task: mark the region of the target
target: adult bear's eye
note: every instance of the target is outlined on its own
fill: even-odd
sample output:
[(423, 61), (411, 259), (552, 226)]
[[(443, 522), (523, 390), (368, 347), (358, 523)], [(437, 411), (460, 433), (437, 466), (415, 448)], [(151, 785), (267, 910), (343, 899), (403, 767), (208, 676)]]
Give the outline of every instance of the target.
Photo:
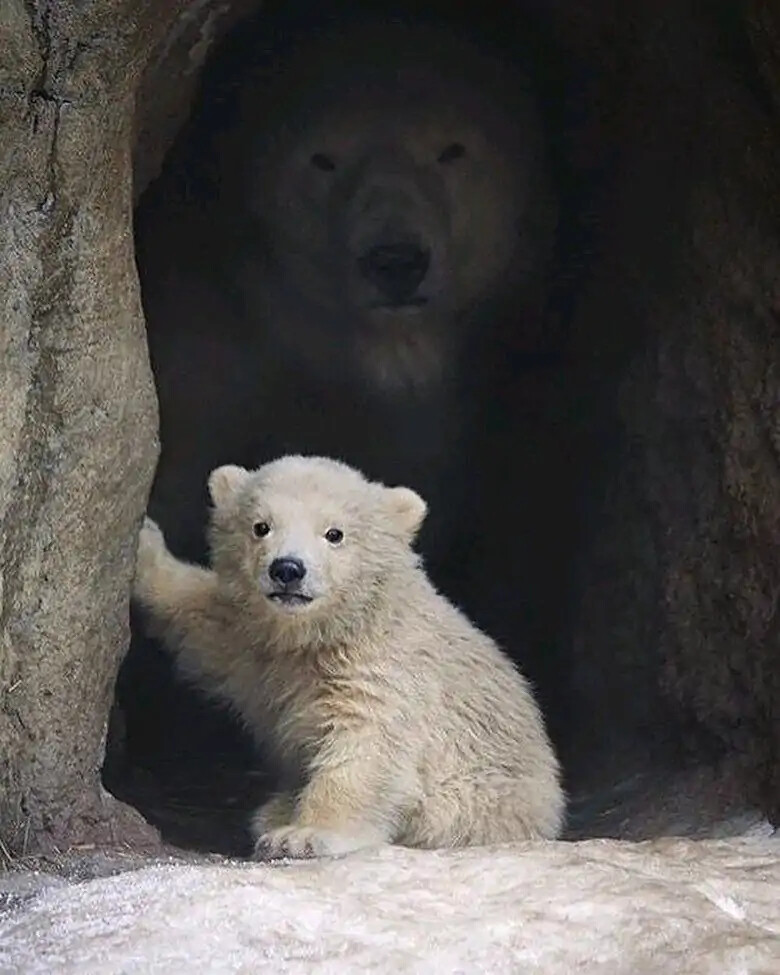
[(258, 538), (266, 537), (270, 532), (270, 527), (268, 523), (263, 521), (253, 523), (253, 534)]
[(447, 164), (455, 161), (466, 155), (466, 148), (460, 143), (454, 142), (442, 150), (438, 157), (439, 164)]
[(314, 153), (311, 157), (310, 161), (313, 166), (325, 172), (333, 172), (336, 168), (336, 162), (330, 157), (322, 153)]
[(338, 544), (344, 539), (344, 532), (337, 528), (329, 528), (325, 534), (325, 538), (332, 544)]

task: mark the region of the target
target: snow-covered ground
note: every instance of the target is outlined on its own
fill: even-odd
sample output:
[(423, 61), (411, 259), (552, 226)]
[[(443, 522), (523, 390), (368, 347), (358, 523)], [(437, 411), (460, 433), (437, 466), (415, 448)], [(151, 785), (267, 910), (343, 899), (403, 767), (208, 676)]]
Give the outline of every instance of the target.
[(780, 973), (780, 839), (761, 827), (742, 837), (718, 840), (663, 839), (640, 843), (596, 840), (429, 853), (391, 848), (336, 860), (269, 865), (240, 863), (155, 865), (77, 884), (52, 880), (0, 920), (0, 973), (101, 973), (318, 973), (545, 973), (567, 975), (578, 972), (618, 975), (735, 975)]

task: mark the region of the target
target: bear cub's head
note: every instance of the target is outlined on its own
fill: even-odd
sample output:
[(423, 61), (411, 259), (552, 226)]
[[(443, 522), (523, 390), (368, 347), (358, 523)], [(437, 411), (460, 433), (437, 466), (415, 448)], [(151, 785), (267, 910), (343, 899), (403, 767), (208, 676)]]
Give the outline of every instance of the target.
[(262, 607), (264, 614), (290, 619), (303, 616), (309, 619), (370, 602), (389, 574), (417, 564), (418, 558), (411, 544), (428, 510), (422, 498), (408, 487), (389, 487), (368, 480), (355, 469), (329, 458), (289, 455), (251, 471), (230, 464), (213, 470), (208, 483), (213, 505), (210, 530), (213, 568), (243, 603)]

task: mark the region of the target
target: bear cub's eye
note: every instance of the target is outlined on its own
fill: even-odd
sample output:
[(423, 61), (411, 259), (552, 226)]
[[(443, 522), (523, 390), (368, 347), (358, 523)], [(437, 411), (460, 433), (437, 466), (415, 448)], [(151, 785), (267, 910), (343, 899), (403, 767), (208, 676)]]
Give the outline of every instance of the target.
[(266, 537), (270, 532), (270, 527), (268, 523), (263, 521), (253, 523), (253, 534), (258, 538)]
[(460, 143), (454, 142), (442, 150), (438, 157), (439, 164), (447, 164), (455, 161), (466, 155), (466, 148)]
[(320, 153), (314, 153), (311, 157), (310, 161), (313, 166), (325, 172), (333, 172), (336, 168), (336, 164), (334, 160), (326, 154)]
[(337, 528), (331, 528), (326, 531), (324, 538), (332, 544), (338, 544), (344, 539), (344, 532)]

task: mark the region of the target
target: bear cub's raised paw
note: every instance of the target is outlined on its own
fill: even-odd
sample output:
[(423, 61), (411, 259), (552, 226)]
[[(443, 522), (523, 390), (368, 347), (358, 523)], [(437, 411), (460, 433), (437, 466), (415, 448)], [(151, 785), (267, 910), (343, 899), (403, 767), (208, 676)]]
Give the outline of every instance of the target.
[(145, 516), (138, 538), (138, 562), (142, 564), (154, 560), (162, 553), (168, 552), (163, 534), (157, 523), (148, 516)]

